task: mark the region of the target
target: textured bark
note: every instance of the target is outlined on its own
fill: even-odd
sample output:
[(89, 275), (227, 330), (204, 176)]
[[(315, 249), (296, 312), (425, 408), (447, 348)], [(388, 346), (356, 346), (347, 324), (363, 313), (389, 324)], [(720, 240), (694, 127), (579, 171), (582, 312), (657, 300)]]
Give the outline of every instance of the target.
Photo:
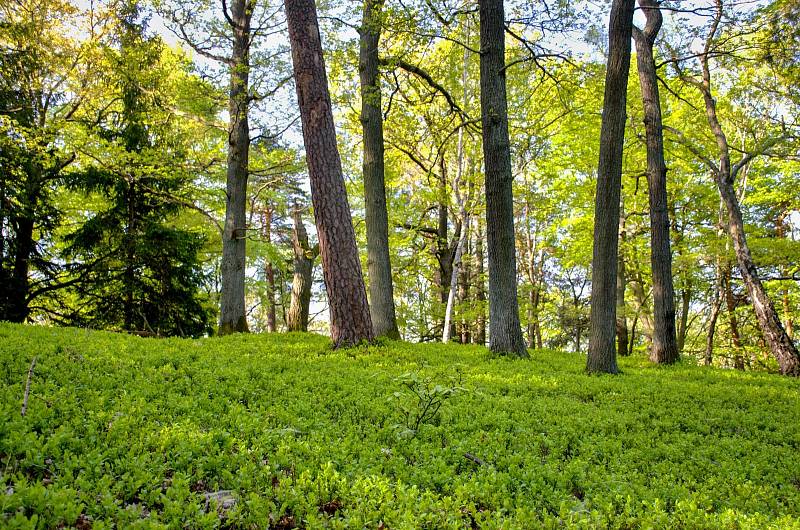
[(381, 107), (381, 98), (378, 49), (381, 30), (381, 12), (384, 0), (364, 0), (362, 26), (360, 30), (360, 43), (359, 66), (362, 106), (360, 118), (363, 132), (363, 171), (365, 202), (365, 220), (367, 243), (367, 269), (369, 280), (369, 297), (371, 318), (376, 336), (384, 336), (394, 339), (400, 339), (395, 313), (392, 276), (388, 238), (388, 217), (385, 190), (383, 122)]
[(300, 111), (318, 238), (329, 305), (331, 333), (334, 347), (346, 347), (373, 340), (374, 335), (345, 186), (337, 143), (317, 16), (314, 0), (285, 0), (284, 4), (289, 32), (297, 97)]
[(677, 361), (679, 356), (675, 324), (675, 309), (667, 195), (667, 168), (665, 162), (661, 111), (656, 70), (653, 54), (653, 45), (662, 24), (662, 16), (657, 0), (638, 0), (646, 18), (646, 24), (643, 30), (633, 27), (633, 34), (636, 42), (638, 71), (643, 102), (647, 152), (647, 168), (650, 210), (651, 240), (651, 265), (653, 289), (653, 339), (650, 360), (659, 364), (669, 364)]
[(615, 294), (617, 270), (619, 209), (620, 199), (623, 146), (625, 130), (627, 85), (630, 62), (632, 25), (634, 0), (613, 0), (609, 24), (609, 49), (601, 129), (600, 146), (595, 203), (595, 217), (592, 270), (592, 287), (590, 321), (591, 326), (587, 361), (587, 372), (619, 373), (615, 352), (615, 334), (616, 312)]
[(294, 228), (292, 237), (294, 258), (293, 263), (294, 272), (291, 295), (291, 300), (286, 322), (288, 331), (307, 331), (308, 327), (312, 280), (313, 263), (318, 253), (318, 247), (310, 248), (307, 232), (303, 223), (301, 210), (299, 205), (295, 205), (293, 213)]
[(517, 294), (517, 282), (512, 184), (513, 179), (511, 165), (507, 109), (505, 63), (505, 29), (503, 0), (480, 0), (480, 74), (482, 127), (485, 176), (488, 266), (489, 278), (489, 305), (490, 347), (492, 351), (523, 357), (528, 356), (520, 324)]
[(252, 11), (250, 0), (231, 0), (231, 13), (233, 41), (230, 69), (228, 149), (226, 183), (226, 209), (224, 229), (222, 237), (221, 296), (219, 335), (248, 331), (245, 306), (246, 230), (246, 202), (250, 143), (248, 118), (249, 64), (249, 48), (251, 40), (250, 26)]
[(625, 307), (625, 295), (627, 283), (625, 262), (623, 249), (626, 236), (624, 215), (620, 215), (620, 247), (618, 251), (616, 290), (616, 326), (617, 348), (617, 356), (628, 356), (628, 336), (627, 317)]
[(733, 185), (738, 172), (744, 166), (745, 158), (734, 166), (731, 162), (729, 143), (717, 115), (716, 101), (712, 94), (709, 60), (709, 53), (723, 15), (722, 1), (716, 0), (717, 11), (701, 58), (702, 80), (693, 83), (700, 91), (704, 100), (707, 121), (717, 143), (719, 158), (718, 168), (713, 173), (722, 201), (726, 208), (728, 216), (728, 232), (733, 244), (738, 266), (765, 341), (778, 363), (782, 374), (796, 376), (800, 376), (800, 354), (781, 323), (774, 306), (761, 281), (747, 241), (741, 209)]

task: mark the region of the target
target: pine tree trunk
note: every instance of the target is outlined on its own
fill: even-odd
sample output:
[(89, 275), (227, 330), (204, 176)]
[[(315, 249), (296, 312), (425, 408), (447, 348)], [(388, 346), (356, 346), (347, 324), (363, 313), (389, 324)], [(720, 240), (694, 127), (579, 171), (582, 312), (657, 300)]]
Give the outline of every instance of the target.
[(587, 361), (587, 372), (618, 373), (615, 345), (616, 309), (615, 297), (618, 250), (618, 234), (623, 145), (625, 132), (627, 87), (631, 50), (632, 23), (634, 8), (634, 0), (613, 0), (609, 24), (609, 54), (606, 76), (595, 203), (595, 219), (592, 270), (592, 286), (590, 320), (591, 327)]
[(374, 335), (342, 170), (337, 144), (326, 72), (314, 0), (285, 0), (284, 4), (292, 53), (296, 89), (301, 118), (318, 238), (329, 305), (331, 333), (334, 347), (346, 347), (373, 340)]
[(288, 331), (308, 331), (308, 326), (312, 282), (313, 262), (317, 255), (318, 250), (310, 247), (307, 233), (302, 220), (302, 211), (297, 203), (294, 208), (293, 217), (294, 225), (293, 236), (294, 272), (291, 295), (291, 300), (286, 322)]
[(362, 107), (360, 119), (363, 131), (363, 173), (365, 196), (365, 219), (367, 242), (367, 269), (369, 280), (369, 296), (371, 317), (376, 335), (396, 339), (400, 338), (396, 320), (393, 296), (393, 286), (388, 238), (388, 217), (385, 190), (383, 122), (381, 107), (381, 95), (379, 71), (379, 42), (381, 31), (381, 12), (384, 0), (364, 0), (362, 27), (360, 31), (360, 43), (359, 66)]
[(517, 281), (512, 184), (513, 179), (511, 165), (506, 92), (504, 7), (502, 0), (480, 0), (480, 72), (482, 127), (485, 176), (488, 266), (489, 278), (489, 305), (490, 347), (492, 351), (523, 357), (528, 356), (520, 324), (517, 294)]
[(651, 240), (651, 268), (652, 272), (654, 317), (653, 342), (649, 360), (659, 364), (675, 363), (679, 357), (675, 323), (675, 307), (667, 196), (667, 169), (664, 157), (664, 150), (661, 108), (658, 89), (658, 82), (653, 54), (653, 45), (662, 24), (662, 17), (657, 0), (639, 0), (639, 4), (645, 14), (647, 22), (644, 30), (633, 28), (637, 52), (638, 71), (643, 102), (647, 152), (647, 168), (650, 210)]
[(231, 11), (233, 42), (230, 71), (228, 155), (226, 183), (226, 212), (222, 243), (221, 286), (221, 301), (219, 335), (248, 331), (245, 306), (246, 230), (246, 212), (250, 138), (249, 134), (248, 111), (249, 71), (250, 21), (253, 9), (248, 0), (232, 0)]

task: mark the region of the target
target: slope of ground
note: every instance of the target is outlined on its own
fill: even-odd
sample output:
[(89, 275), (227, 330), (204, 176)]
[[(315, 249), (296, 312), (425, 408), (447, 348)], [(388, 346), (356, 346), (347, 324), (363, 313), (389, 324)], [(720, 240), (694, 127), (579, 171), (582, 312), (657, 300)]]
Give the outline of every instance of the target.
[[(548, 351), (535, 352), (530, 362), (491, 357), (484, 348), (396, 343), (332, 353), (325, 337), (297, 334), (161, 341), (106, 333), (0, 324), (0, 526), (11, 528), (93, 527), (368, 528), (512, 528), (569, 527), (800, 528), (800, 386), (797, 380), (766, 374), (733, 372), (682, 365), (658, 369), (639, 359), (622, 359), (622, 376), (586, 376), (582, 356)], [(26, 416), (20, 414), (29, 366), (36, 355)]]

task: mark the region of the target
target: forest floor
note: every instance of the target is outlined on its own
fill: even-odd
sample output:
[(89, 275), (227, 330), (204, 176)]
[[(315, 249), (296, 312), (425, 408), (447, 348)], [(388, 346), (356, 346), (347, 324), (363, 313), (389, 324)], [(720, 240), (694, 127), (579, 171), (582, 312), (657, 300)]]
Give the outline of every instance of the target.
[[(622, 376), (585, 376), (583, 355), (537, 350), (529, 362), (493, 357), (482, 347), (392, 344), (332, 352), (327, 338), (309, 334), (252, 335), (205, 339), (148, 339), (102, 332), (0, 324), (0, 526), (7, 528), (179, 528), (544, 528), (561, 527), (610, 528), (800, 528), (800, 381), (771, 374), (733, 372), (681, 364), (665, 368), (651, 366), (642, 358), (621, 359)], [(25, 416), (21, 413), (30, 366), (36, 357)]]

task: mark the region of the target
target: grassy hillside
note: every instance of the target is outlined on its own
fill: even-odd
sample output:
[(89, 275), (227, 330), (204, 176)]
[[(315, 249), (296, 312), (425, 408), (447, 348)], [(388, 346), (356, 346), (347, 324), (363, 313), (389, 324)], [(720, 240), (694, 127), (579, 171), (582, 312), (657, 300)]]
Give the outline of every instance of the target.
[[(493, 358), (481, 347), (394, 344), (330, 353), (327, 338), (296, 334), (197, 340), (153, 340), (106, 333), (0, 324), (0, 526), (12, 528), (92, 527), (377, 528), (508, 528), (571, 527), (800, 528), (800, 381), (773, 375), (714, 370), (684, 365), (658, 369), (639, 359), (622, 359), (623, 376), (591, 377), (583, 374), (583, 356), (548, 351), (536, 352), (530, 362)], [(20, 414), (28, 368), (34, 354), (37, 358), (26, 417)]]

